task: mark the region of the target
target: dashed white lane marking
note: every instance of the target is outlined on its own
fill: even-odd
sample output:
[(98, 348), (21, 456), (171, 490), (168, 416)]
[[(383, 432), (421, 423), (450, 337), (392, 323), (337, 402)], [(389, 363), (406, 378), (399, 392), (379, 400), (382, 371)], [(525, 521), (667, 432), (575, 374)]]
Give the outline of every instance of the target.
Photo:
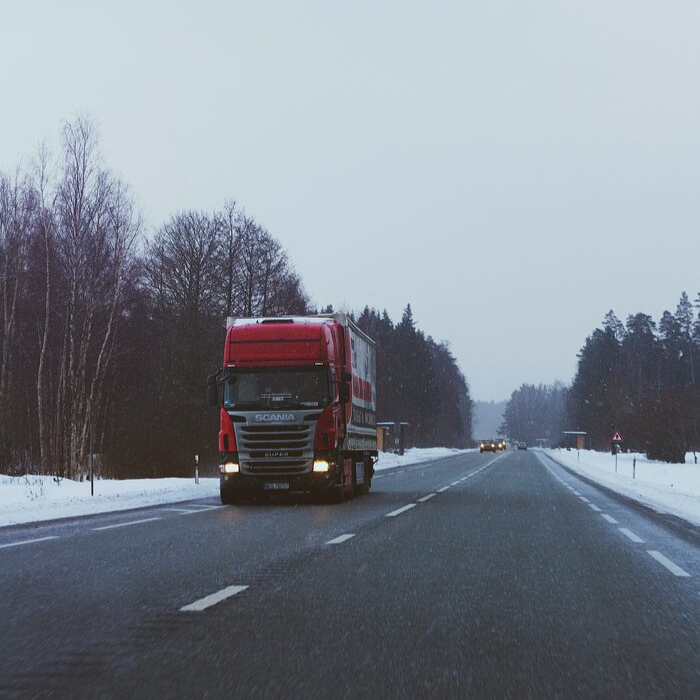
[(34, 543), (46, 541), (56, 539), (60, 536), (47, 536), (45, 537), (37, 538), (28, 540), (24, 540), (5, 544), (0, 545), (0, 549), (3, 548), (7, 548), (19, 546)]
[(393, 511), (386, 514), (386, 517), (394, 517), (416, 506), (416, 503), (412, 503)]
[(385, 475), (375, 475), (374, 474), (373, 479), (377, 479), (384, 478)]
[(432, 498), (438, 494), (436, 493), (431, 493), (417, 500), (421, 503), (424, 502)]
[(581, 500), (586, 503), (588, 503), (590, 502), (587, 498), (583, 496), (579, 496), (580, 500)]
[(634, 533), (628, 529), (622, 527), (617, 529), (621, 532), (631, 540), (635, 543), (641, 543), (645, 542)]
[(460, 480), (457, 480), (455, 481), (450, 484), (451, 486), (455, 486), (459, 484), (460, 482)]
[(337, 537), (325, 543), (328, 545), (340, 544), (356, 536), (353, 532), (352, 534), (348, 533), (349, 534), (344, 534)]
[(647, 550), (648, 554), (670, 571), (676, 576), (681, 577), (690, 577), (690, 574), (659, 552), (654, 550)]
[(158, 517), (155, 517), (151, 518), (133, 521), (132, 521), (94, 528), (91, 529), (94, 531), (99, 531), (117, 528), (159, 520), (162, 518)]
[(446, 491), (450, 488), (449, 484), (448, 486), (442, 487), (442, 488), (437, 490), (437, 493), (442, 493)]
[(619, 524), (619, 522), (611, 516), (607, 514), (601, 513), (601, 517), (611, 524)]
[(601, 510), (598, 506), (594, 504), (589, 502), (588, 505), (590, 508), (596, 512), (601, 512)]
[(572, 489), (572, 493), (573, 493), (578, 496), (581, 497), (581, 494), (577, 491), (574, 489)]
[(202, 611), (247, 589), (249, 586), (232, 585), (181, 608), (180, 612), (195, 612)]

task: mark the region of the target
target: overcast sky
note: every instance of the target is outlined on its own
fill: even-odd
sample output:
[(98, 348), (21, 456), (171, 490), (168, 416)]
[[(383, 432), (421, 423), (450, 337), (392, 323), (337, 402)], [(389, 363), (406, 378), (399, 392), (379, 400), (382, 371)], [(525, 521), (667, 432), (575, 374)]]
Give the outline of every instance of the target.
[(480, 0), (456, 2), (208, 1), (176, 2), (0, 0), (0, 169), (10, 170), (44, 138), (56, 139), (62, 121), (86, 112), (97, 121), (106, 162), (130, 183), (151, 228), (183, 208), (214, 210), (232, 196), (285, 245), (314, 302), (358, 309), (367, 304), (386, 309), (396, 318), (408, 301), (420, 326), (437, 339), (448, 339), (477, 399), (504, 399), (522, 382), (570, 381), (581, 344), (610, 307), (621, 317), (640, 310), (655, 315), (675, 306), (682, 289), (694, 298), (700, 289), (700, 8), (699, 0)]

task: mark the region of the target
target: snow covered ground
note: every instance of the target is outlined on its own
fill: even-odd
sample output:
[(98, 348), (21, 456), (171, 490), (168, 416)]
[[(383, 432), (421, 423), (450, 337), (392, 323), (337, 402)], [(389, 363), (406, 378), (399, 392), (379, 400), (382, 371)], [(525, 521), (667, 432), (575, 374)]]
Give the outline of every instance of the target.
[(120, 480), (101, 480), (95, 482), (95, 496), (90, 496), (90, 482), (77, 482), (63, 479), (58, 482), (52, 477), (44, 476), (9, 477), (0, 475), (0, 526), (130, 509), (153, 505), (177, 502), (218, 495), (219, 482), (217, 478), (200, 479), (200, 485), (194, 484), (194, 479), (173, 478)]
[(401, 456), (391, 453), (380, 453), (378, 462), (375, 468), (377, 470), (382, 470), (400, 466), (404, 466), (434, 460), (465, 453), (474, 450), (461, 450), (450, 448), (439, 448), (413, 448), (405, 451), (405, 454)]
[[(105, 480), (95, 481), (95, 497), (90, 495), (90, 483), (65, 480), (56, 481), (53, 477), (41, 476), (11, 477), (0, 475), (0, 526), (33, 522), (98, 513), (109, 512), (218, 496), (219, 492), (219, 482), (217, 478), (202, 478), (199, 485), (195, 485), (193, 479), (173, 478), (155, 479)], [(410, 449), (402, 456), (382, 453), (376, 469), (384, 469), (438, 459), (460, 453), (460, 451), (446, 448)]]
[[(686, 464), (670, 464), (650, 460), (643, 454), (618, 454), (618, 468), (615, 474), (615, 457), (609, 453), (582, 450), (578, 456), (576, 450), (553, 449), (543, 451), (567, 467), (621, 494), (653, 508), (658, 512), (673, 514), (695, 524), (700, 526), (700, 463), (696, 466), (692, 452), (686, 456)], [(636, 467), (632, 464), (636, 458)]]

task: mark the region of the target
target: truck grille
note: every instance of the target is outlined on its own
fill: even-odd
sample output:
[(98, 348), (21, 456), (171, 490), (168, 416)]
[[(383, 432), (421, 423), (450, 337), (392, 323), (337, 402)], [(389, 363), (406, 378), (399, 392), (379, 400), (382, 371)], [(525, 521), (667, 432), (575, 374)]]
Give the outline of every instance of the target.
[(240, 463), (242, 472), (254, 475), (296, 474), (311, 471), (314, 452), (314, 440), (318, 413), (302, 418), (303, 422), (291, 424), (269, 424), (259, 425), (246, 422), (234, 422)]

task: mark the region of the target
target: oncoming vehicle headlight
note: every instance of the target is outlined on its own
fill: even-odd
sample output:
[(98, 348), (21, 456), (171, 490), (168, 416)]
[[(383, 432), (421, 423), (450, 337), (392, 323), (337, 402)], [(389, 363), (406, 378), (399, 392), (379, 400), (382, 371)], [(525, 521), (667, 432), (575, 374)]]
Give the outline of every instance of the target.
[(239, 473), (239, 464), (235, 462), (225, 462), (221, 467), (221, 472), (227, 474)]
[(330, 468), (330, 463), (326, 460), (314, 460), (313, 467), (313, 472), (328, 472)]

